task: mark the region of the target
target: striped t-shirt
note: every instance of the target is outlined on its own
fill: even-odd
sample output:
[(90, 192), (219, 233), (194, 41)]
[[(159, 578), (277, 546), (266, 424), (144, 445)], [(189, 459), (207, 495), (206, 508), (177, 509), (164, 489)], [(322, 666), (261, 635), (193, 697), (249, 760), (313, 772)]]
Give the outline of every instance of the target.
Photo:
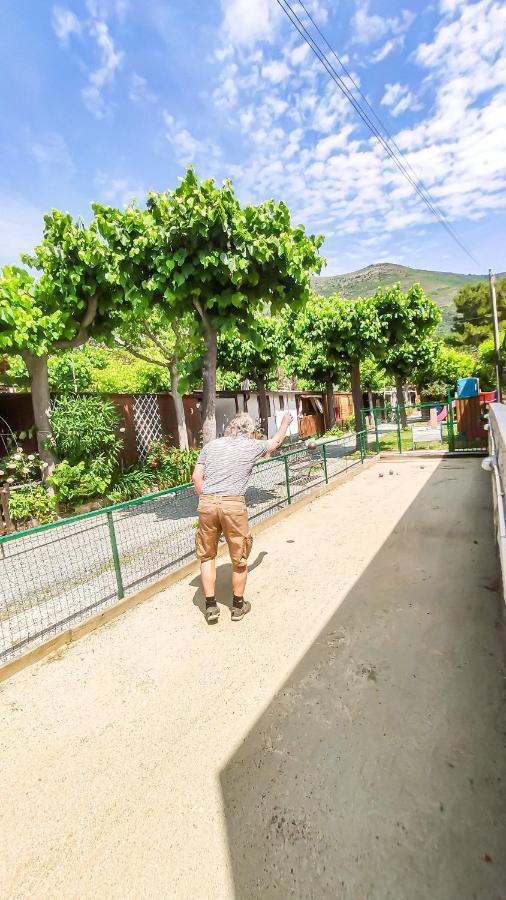
[(268, 453), (270, 441), (266, 440), (259, 440), (242, 435), (221, 437), (213, 440), (204, 446), (196, 462), (205, 466), (203, 488), (203, 494), (216, 494), (226, 496), (241, 496), (245, 494), (249, 479), (255, 462)]

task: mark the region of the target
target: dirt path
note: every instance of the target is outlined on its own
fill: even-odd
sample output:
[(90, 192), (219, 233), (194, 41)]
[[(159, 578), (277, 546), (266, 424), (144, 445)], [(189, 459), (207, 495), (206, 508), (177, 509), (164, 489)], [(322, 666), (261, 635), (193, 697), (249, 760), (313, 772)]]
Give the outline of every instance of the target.
[[(5, 898), (119, 898), (170, 898), (204, 900), (288, 897), (358, 900), (498, 900), (506, 880), (503, 821), (506, 777), (500, 715), (496, 576), (488, 482), (477, 459), (380, 464), (261, 533), (256, 540), (248, 594), (255, 610), (244, 622), (232, 625), (226, 607), (216, 628), (204, 624), (197, 581), (179, 583), (114, 623), (0, 686), (0, 897)], [(222, 563), (219, 596), (228, 603), (228, 564)]]

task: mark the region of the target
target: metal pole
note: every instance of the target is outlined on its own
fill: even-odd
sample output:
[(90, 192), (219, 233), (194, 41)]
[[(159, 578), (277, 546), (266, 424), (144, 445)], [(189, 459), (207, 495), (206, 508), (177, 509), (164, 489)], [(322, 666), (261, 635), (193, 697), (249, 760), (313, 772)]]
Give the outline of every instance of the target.
[(398, 448), (400, 455), (402, 452), (402, 441), (400, 423), (400, 412), (399, 405), (397, 402), (395, 412), (396, 416), (397, 428), (397, 434)]
[(453, 414), (453, 400), (450, 389), (448, 389), (447, 396), (447, 417), (448, 439), (449, 449), (452, 453), (455, 449), (454, 421)]
[(324, 442), (322, 446), (323, 448), (323, 458), (324, 474), (326, 483), (328, 483), (327, 459), (326, 452), (326, 446)]
[(288, 462), (287, 456), (285, 456), (284, 459), (285, 473), (287, 493), (287, 500), (288, 504), (291, 504), (292, 500), (291, 496), (290, 485)]
[(112, 553), (115, 572), (117, 585), (117, 594), (119, 601), (124, 597), (124, 589), (122, 577), (121, 568), (113, 519), (112, 512), (108, 512), (107, 517)]
[(373, 413), (375, 430), (376, 440), (376, 452), (379, 453), (380, 451), (379, 433), (378, 428), (378, 412), (376, 407), (373, 407)]
[(489, 279), (490, 295), (493, 323), (494, 336), (495, 358), (497, 393), (497, 402), (502, 403), (502, 368), (500, 344), (496, 293), (495, 282), (495, 276), (489, 268)]

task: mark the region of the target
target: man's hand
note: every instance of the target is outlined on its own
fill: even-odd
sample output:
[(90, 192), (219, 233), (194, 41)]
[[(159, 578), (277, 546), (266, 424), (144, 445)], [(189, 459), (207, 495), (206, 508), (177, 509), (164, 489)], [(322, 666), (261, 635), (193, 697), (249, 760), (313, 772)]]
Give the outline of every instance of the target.
[(281, 446), (290, 425), (293, 421), (293, 416), (290, 412), (286, 412), (283, 417), (279, 428), (272, 440), (269, 446), (269, 453), (273, 453)]

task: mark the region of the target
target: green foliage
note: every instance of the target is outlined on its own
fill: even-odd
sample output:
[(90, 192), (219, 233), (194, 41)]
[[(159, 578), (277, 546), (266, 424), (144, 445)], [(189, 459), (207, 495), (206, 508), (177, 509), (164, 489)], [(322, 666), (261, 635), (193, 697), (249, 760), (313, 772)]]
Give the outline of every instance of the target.
[(218, 361), (224, 368), (240, 375), (239, 382), (245, 378), (255, 379), (259, 376), (267, 379), (270, 374), (277, 369), (284, 356), (284, 331), (281, 320), (258, 314), (254, 316), (250, 328), (240, 330), (236, 327), (220, 332), (218, 343)]
[(59, 463), (54, 470), (53, 474), (48, 478), (48, 483), (54, 490), (57, 501), (64, 509), (71, 509), (88, 501), (105, 495), (111, 481), (111, 473), (104, 469), (104, 462), (102, 458), (97, 458), (88, 463), (82, 461), (73, 465), (66, 461)]
[(147, 470), (142, 466), (135, 466), (122, 473), (115, 481), (112, 489), (107, 492), (108, 499), (112, 503), (119, 503), (142, 496), (152, 488), (155, 475), (152, 470)]
[[(423, 346), (412, 373), (413, 379), (419, 387), (428, 388), (431, 396), (444, 396), (448, 388), (454, 390), (457, 379), (462, 377), (471, 376), (475, 373), (476, 364), (474, 359), (470, 354), (461, 352), (445, 345), (440, 341), (436, 341), (429, 339)], [(443, 391), (439, 390), (443, 386)]]
[(42, 485), (38, 485), (33, 487), (22, 488), (13, 492), (10, 497), (9, 502), (9, 511), (13, 522), (17, 524), (27, 524), (33, 521), (39, 524), (45, 524), (56, 519), (56, 497), (49, 495)]
[[(492, 333), (492, 322), (489, 287), (488, 281), (481, 281), (474, 284), (467, 284), (459, 291), (455, 298), (455, 304), (457, 311), (457, 316), (454, 323), (451, 336), (455, 344), (470, 349), (476, 350), (480, 344), (489, 338)], [(499, 323), (506, 319), (506, 277), (496, 281), (496, 293)]]
[(404, 380), (410, 377), (417, 363), (423, 357), (424, 361), (428, 361), (434, 349), (434, 343), (428, 340), (434, 332), (441, 319), (441, 315), (435, 303), (426, 296), (419, 284), (414, 284), (403, 294), (399, 285), (383, 290), (378, 290), (373, 299), (379, 319), (382, 339), (378, 346), (377, 356), (386, 372), (392, 376), (400, 376)]
[(12, 453), (4, 457), (0, 461), (0, 484), (4, 485), (20, 484), (41, 479), (41, 461), (37, 454), (27, 454), (20, 448), (16, 448)]
[(163, 441), (158, 441), (151, 444), (146, 461), (146, 468), (152, 472), (161, 489), (189, 483), (191, 479), (192, 472), (199, 454), (199, 450), (182, 450), (170, 446)]
[[(490, 337), (478, 347), (476, 365), (476, 373), (480, 380), (480, 388), (483, 390), (492, 390), (496, 389), (495, 352), (494, 340)], [(501, 337), (501, 349), (500, 353), (503, 369), (503, 373), (506, 373), (506, 332)]]
[(293, 334), (290, 360), (292, 371), (297, 375), (307, 379), (323, 388), (329, 380), (336, 384), (348, 379), (351, 362), (364, 358), (376, 349), (380, 340), (380, 328), (375, 306), (371, 300), (359, 299), (355, 301), (347, 300), (336, 295), (326, 298), (313, 296), (293, 322)]
[(218, 331), (232, 322), (250, 324), (255, 313), (261, 312), (268, 303), (273, 314), (286, 304), (301, 305), (309, 294), (309, 273), (321, 269), (322, 261), (317, 252), (323, 239), (306, 235), (303, 227), (291, 227), (289, 211), (285, 204), (270, 200), (257, 206), (240, 207), (229, 181), (218, 187), (212, 179), (199, 183), (193, 170), (189, 169), (181, 184), (175, 191), (164, 194), (149, 194), (146, 211), (131, 206), (123, 212), (95, 204), (94, 209), (101, 234), (113, 253), (116, 263), (115, 277), (123, 286), (138, 320), (158, 303), (169, 321), (190, 315), (195, 323), (195, 334), (204, 335), (207, 329)]
[(125, 301), (124, 293), (114, 279), (113, 269), (114, 263), (106, 243), (102, 240), (95, 221), (88, 227), (80, 220), (74, 221), (69, 214), (53, 210), (51, 214), (44, 217), (44, 232), (42, 241), (32, 254), (23, 254), (22, 259), (29, 266), (36, 269), (41, 273), (34, 289), (35, 299), (48, 320), (44, 328), (38, 328), (38, 343), (34, 351), (38, 355), (42, 352), (47, 352), (60, 341), (72, 341), (78, 336), (85, 321), (86, 336), (108, 338), (118, 309)]
[(387, 386), (387, 377), (385, 371), (377, 361), (371, 357), (366, 357), (361, 364), (361, 383), (364, 391), (369, 391), (373, 393), (378, 393), (383, 391)]
[(116, 465), (121, 444), (117, 436), (120, 418), (115, 406), (109, 401), (99, 397), (91, 396), (80, 397), (74, 396), (65, 396), (58, 399), (51, 414), (51, 421), (53, 430), (55, 450), (59, 458), (64, 459), (73, 466), (83, 461), (100, 459), (103, 469), (111, 473)]

